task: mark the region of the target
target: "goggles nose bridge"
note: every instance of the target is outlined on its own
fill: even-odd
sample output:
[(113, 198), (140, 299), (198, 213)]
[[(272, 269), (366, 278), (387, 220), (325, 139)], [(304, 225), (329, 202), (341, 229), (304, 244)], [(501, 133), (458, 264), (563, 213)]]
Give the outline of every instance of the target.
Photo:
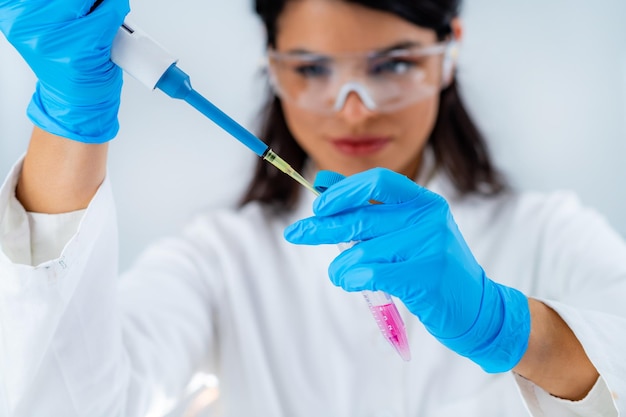
[(372, 98), (366, 87), (362, 83), (353, 81), (349, 81), (342, 86), (338, 93), (333, 109), (338, 113), (344, 106), (350, 93), (352, 92), (356, 93), (361, 101), (369, 111), (375, 111), (377, 108), (375, 101)]

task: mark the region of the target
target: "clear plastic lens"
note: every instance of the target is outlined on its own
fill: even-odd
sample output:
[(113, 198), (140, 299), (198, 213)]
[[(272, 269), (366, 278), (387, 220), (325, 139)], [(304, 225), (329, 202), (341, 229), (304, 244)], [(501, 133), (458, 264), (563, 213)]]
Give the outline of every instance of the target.
[(345, 92), (347, 88), (359, 95), (362, 101), (371, 111), (390, 112), (432, 96), (440, 90), (442, 82), (441, 69), (442, 60), (437, 58), (447, 51), (448, 42), (422, 48), (398, 49), (382, 53), (345, 54), (339, 55), (324, 55), (308, 53), (281, 53), (268, 51), (270, 82), (278, 96), (303, 108), (322, 113), (332, 113), (340, 110), (345, 100)]

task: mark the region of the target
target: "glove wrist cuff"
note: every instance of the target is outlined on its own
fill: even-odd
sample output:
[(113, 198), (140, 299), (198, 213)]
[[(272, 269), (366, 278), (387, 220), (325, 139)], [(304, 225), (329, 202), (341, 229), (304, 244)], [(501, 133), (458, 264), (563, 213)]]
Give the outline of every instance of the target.
[(47, 99), (43, 97), (42, 87), (39, 82), (27, 109), (27, 115), (35, 125), (50, 133), (80, 142), (97, 144), (109, 141), (115, 137), (119, 129), (118, 115), (119, 105), (119, 98), (88, 106), (73, 106), (58, 102), (53, 99)]
[(477, 318), (470, 330), (463, 335), (456, 338), (446, 339), (438, 339), (445, 345), (459, 354), (467, 357), (479, 365), (488, 373), (497, 373), (509, 371), (515, 367), (521, 359), (526, 351), (530, 335), (530, 314), (527, 297), (518, 290), (498, 284), (485, 277), (485, 286), (480, 310)]

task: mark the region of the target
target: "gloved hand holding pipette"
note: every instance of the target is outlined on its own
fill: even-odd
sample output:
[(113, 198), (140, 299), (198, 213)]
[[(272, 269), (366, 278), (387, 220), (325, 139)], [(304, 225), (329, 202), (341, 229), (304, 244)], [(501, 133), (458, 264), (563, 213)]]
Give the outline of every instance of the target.
[[(450, 349), (473, 360), (488, 372), (502, 372), (513, 369), (526, 351), (530, 330), (530, 317), (527, 298), (519, 291), (496, 283), (487, 277), (467, 246), (443, 198), (416, 184), (404, 176), (378, 167), (347, 178), (328, 188), (314, 203), (315, 217), (302, 220), (288, 227), (284, 234), (290, 242), (301, 244), (333, 244), (342, 242), (361, 241), (355, 246), (341, 253), (330, 265), (329, 274), (333, 283), (349, 291), (375, 290), (386, 292), (399, 298), (421, 321), (429, 332)], [(371, 199), (384, 204), (371, 204)]]
[(28, 115), (34, 124), (51, 133), (78, 141), (89, 143), (102, 143), (114, 138), (119, 128), (117, 120), (122, 83), (122, 70), (110, 61), (111, 43), (130, 8), (127, 0), (108, 0), (90, 13), (94, 1), (82, 0), (52, 0), (47, 2), (17, 1), (0, 1), (0, 30), (21, 55), (36, 75), (38, 84), (28, 109)]

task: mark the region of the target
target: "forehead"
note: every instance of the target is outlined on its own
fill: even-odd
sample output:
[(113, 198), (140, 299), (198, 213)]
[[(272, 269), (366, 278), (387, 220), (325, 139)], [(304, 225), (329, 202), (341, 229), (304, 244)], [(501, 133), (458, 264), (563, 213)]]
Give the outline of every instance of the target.
[(410, 42), (421, 44), (430, 44), (436, 41), (436, 33), (432, 30), (414, 25), (396, 15), (368, 8), (361, 5), (337, 0), (290, 0), (286, 5), (277, 22), (276, 49), (280, 51), (301, 50), (329, 53), (363, 52), (375, 49), (382, 49), (399, 43)]

